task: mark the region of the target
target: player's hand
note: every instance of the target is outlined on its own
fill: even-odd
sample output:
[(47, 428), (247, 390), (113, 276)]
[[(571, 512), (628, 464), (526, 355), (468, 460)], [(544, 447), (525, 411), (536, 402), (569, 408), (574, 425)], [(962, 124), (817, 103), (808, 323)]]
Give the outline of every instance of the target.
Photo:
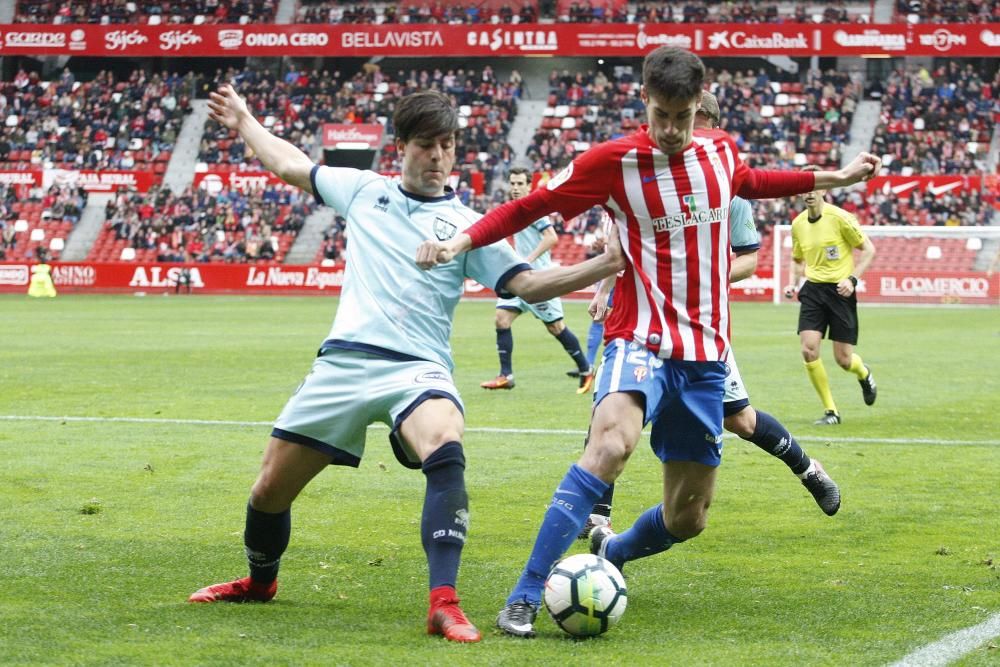
[(457, 253), (450, 249), (446, 243), (428, 240), (422, 243), (418, 246), (415, 259), (417, 264), (421, 269), (428, 270), (440, 264), (446, 263), (452, 260)]
[(845, 278), (837, 283), (837, 291), (839, 295), (846, 298), (851, 296), (855, 291), (855, 287), (851, 280)]
[(785, 298), (791, 299), (794, 298), (796, 289), (794, 285), (790, 284), (785, 287), (783, 291)]
[(610, 309), (607, 307), (608, 296), (599, 290), (592, 299), (588, 307), (588, 311), (594, 322), (603, 323)]
[(604, 251), (607, 245), (607, 240), (602, 236), (595, 236), (595, 237), (591, 244), (591, 250), (595, 253), (600, 253)]
[(878, 157), (870, 153), (865, 152), (861, 152), (842, 170), (845, 181), (845, 185), (850, 185), (862, 181), (868, 181), (878, 175), (882, 167), (882, 160)]
[(208, 101), (209, 117), (230, 129), (237, 130), (240, 122), (243, 118), (251, 115), (244, 99), (239, 96), (230, 84), (222, 84), (216, 92), (210, 92)]

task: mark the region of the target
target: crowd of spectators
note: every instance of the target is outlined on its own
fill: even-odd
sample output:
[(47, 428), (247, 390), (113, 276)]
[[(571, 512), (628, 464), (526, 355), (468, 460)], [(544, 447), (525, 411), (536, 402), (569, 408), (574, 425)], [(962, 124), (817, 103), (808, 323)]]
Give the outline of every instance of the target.
[(882, 100), (881, 121), (874, 134), (872, 152), (889, 157), (885, 161), (888, 173), (908, 175), (915, 173), (971, 174), (985, 171), (987, 152), (995, 126), (995, 116), (1000, 113), (1000, 71), (989, 81), (983, 80), (976, 65), (950, 60), (932, 72), (922, 66), (895, 70), (884, 80), (873, 83), (871, 92)]
[[(790, 168), (807, 162), (823, 166), (836, 163), (849, 137), (849, 128), (858, 100), (858, 84), (848, 75), (831, 70), (826, 72), (810, 71), (802, 84), (762, 69), (742, 72), (709, 71), (708, 75), (722, 108), (721, 128), (731, 134), (749, 165), (772, 168)], [(643, 121), (644, 107), (640, 98), (636, 72), (627, 67), (617, 67), (610, 78), (603, 72), (585, 72), (553, 71), (549, 80), (549, 107), (574, 121), (566, 128), (557, 114), (554, 123), (544, 119), (528, 150), (535, 170), (558, 169), (568, 163), (576, 153), (592, 144), (615, 138), (635, 129)]]
[[(48, 233), (58, 228), (60, 237), (64, 241), (67, 234), (79, 221), (88, 199), (88, 194), (84, 188), (72, 183), (53, 184), (44, 190), (20, 184), (0, 183), (0, 261), (7, 259), (31, 259), (44, 256), (50, 259), (59, 259), (61, 245), (50, 251), (47, 244), (51, 239), (44, 236), (40, 241), (31, 239), (30, 229), (38, 228)], [(25, 227), (19, 228), (19, 222)]]
[[(281, 78), (269, 72), (249, 69), (217, 71), (213, 85), (226, 81), (233, 81), (253, 112), (273, 133), (286, 139), (316, 159), (324, 123), (383, 124), (386, 131), (386, 139), (376, 169), (384, 173), (399, 173), (400, 164), (391, 139), (394, 133), (392, 115), (398, 98), (420, 89), (438, 89), (450, 95), (459, 109), (464, 127), (456, 147), (457, 169), (466, 185), (471, 184), (471, 172), (482, 172), (488, 190), (499, 165), (509, 164), (514, 156), (506, 138), (516, 111), (520, 90), (520, 81), (499, 82), (490, 65), (477, 69), (459, 67), (453, 70), (400, 70), (393, 75), (382, 71), (377, 65), (369, 65), (353, 76), (344, 75), (340, 71), (290, 70)], [(229, 164), (243, 171), (261, 168), (237, 134), (213, 121), (208, 121), (200, 149), (199, 160), (209, 165)]]
[(14, 22), (23, 23), (54, 24), (137, 24), (270, 23), (274, 22), (277, 3), (269, 0), (51, 0), (18, 0)]
[(821, 3), (795, 2), (766, 4), (762, 6), (748, 1), (738, 3), (719, 0), (688, 0), (682, 4), (663, 0), (653, 0), (630, 3), (596, 0), (575, 0), (560, 3), (555, 17), (559, 22), (582, 23), (831, 23), (870, 22), (872, 4), (868, 2), (851, 2), (847, 0), (833, 0)]
[(831, 0), (827, 2), (778, 2), (761, 6), (748, 1), (738, 3), (719, 0), (689, 0), (682, 4), (661, 0), (645, 0), (638, 2), (623, 2), (619, 0), (578, 0), (538, 3), (533, 0), (511, 3), (492, 1), (453, 4), (436, 0), (428, 1), (416, 0), (397, 4), (385, 2), (365, 3), (347, 3), (334, 0), (325, 0), (318, 2), (303, 2), (297, 13), (297, 22), (316, 24), (484, 24), (563, 23), (755, 23), (837, 23), (870, 22), (872, 3), (861, 0)]
[(155, 250), (155, 260), (163, 262), (204, 262), (219, 261), (240, 263), (279, 260), (279, 246), (275, 239), (279, 233), (296, 235), (313, 209), (312, 199), (298, 189), (281, 186), (270, 186), (247, 193), (225, 188), (214, 194), (205, 189), (187, 188), (180, 196), (165, 188), (156, 187), (144, 194), (122, 189), (106, 206), (106, 231), (136, 250)]
[[(795, 0), (758, 5), (748, 1), (738, 3), (720, 0), (687, 0), (682, 4), (661, 0), (626, 2), (619, 0), (524, 0), (514, 3), (492, 0), (454, 4), (436, 0), (410, 0), (403, 2), (346, 2), (342, 0), (302, 0), (295, 14), (296, 23), (317, 24), (500, 24), (547, 22), (580, 23), (836, 23), (870, 22), (873, 2), (861, 0), (830, 0), (814, 2)], [(277, 2), (262, 0), (18, 0), (14, 21), (22, 23), (65, 24), (151, 24), (274, 23)], [(928, 23), (1000, 22), (1000, 0), (896, 0), (897, 20)]]
[(896, 13), (899, 20), (923, 23), (1000, 23), (1000, 0), (896, 0)]
[(80, 169), (129, 170), (172, 150), (194, 87), (195, 76), (163, 75), (136, 70), (126, 79), (120, 80), (111, 71), (100, 71), (92, 81), (79, 82), (67, 67), (55, 81), (44, 81), (35, 73), (20, 69), (12, 81), (0, 82), (0, 115), (5, 121), (0, 137), (0, 162), (16, 163), (6, 166), (21, 166), (25, 163), (57, 168)]
[(718, 98), (722, 112), (720, 127), (732, 135), (750, 167), (791, 168), (806, 162), (824, 167), (838, 164), (845, 145), (849, 140), (850, 125), (859, 100), (860, 86), (849, 74), (831, 69), (823, 72), (810, 70), (803, 81), (776, 80), (763, 69), (756, 71), (748, 70), (742, 75), (724, 70), (712, 74), (714, 82), (711, 88)]
[(321, 2), (303, 2), (297, 13), (297, 22), (313, 24), (429, 24), (536, 23), (539, 19), (538, 9), (535, 3), (527, 1), (518, 6), (514, 4), (482, 2), (466, 4), (443, 3), (439, 0), (428, 3), (348, 3), (326, 0)]

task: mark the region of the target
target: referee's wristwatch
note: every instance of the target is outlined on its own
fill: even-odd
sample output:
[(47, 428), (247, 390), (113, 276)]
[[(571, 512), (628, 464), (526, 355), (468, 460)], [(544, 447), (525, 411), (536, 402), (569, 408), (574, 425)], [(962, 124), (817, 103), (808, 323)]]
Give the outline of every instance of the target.
[(858, 279), (857, 277), (853, 275), (849, 275), (848, 278), (851, 282), (854, 287), (856, 288), (858, 283)]

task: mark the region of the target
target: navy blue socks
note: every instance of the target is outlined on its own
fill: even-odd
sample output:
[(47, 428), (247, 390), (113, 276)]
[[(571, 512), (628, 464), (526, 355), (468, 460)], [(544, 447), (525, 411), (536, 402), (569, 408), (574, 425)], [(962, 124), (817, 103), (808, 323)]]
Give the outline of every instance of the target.
[(250, 576), (254, 583), (269, 584), (277, 578), (281, 557), (288, 545), (291, 531), (290, 510), (275, 514), (263, 512), (255, 509), (248, 502), (244, 536), (245, 549), (249, 564)]
[(804, 473), (808, 468), (811, 462), (794, 438), (785, 427), (772, 416), (757, 409), (756, 414), (756, 427), (749, 441), (781, 460), (796, 474)]
[(465, 457), (460, 443), (453, 441), (443, 445), (429, 456), (421, 466), (426, 478), (426, 489), (421, 524), (421, 539), (428, 561), (431, 590), (441, 586), (456, 587), (457, 575), (468, 528), (468, 498), (464, 482)]
[(589, 371), (591, 366), (581, 349), (578, 339), (568, 327), (565, 327), (556, 337), (562, 345), (566, 351), (576, 363), (581, 373), (585, 373)]
[(500, 362), (500, 375), (508, 376), (512, 374), (512, 360), (513, 338), (511, 328), (503, 329), (498, 328), (496, 331), (497, 349)]

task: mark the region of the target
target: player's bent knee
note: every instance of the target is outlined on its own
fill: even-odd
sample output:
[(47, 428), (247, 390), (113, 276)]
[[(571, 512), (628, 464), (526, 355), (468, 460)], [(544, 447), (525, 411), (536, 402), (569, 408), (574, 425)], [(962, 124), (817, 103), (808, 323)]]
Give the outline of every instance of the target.
[(263, 471), (251, 488), (250, 503), (253, 508), (260, 511), (270, 513), (279, 513), (289, 509), (297, 493), (287, 488), (278, 481), (276, 477), (267, 475)]
[(755, 428), (755, 420), (751, 419), (751, 411), (748, 407), (740, 412), (724, 418), (723, 426), (725, 430), (738, 436), (744, 439), (750, 439), (753, 435)]
[(665, 518), (665, 525), (667, 529), (672, 535), (680, 540), (686, 540), (694, 538), (704, 531), (707, 525), (707, 507), (699, 507), (688, 508), (680, 512)]
[(608, 438), (595, 442), (592, 438), (580, 460), (581, 466), (592, 472), (607, 483), (613, 482), (622, 472), (634, 446), (619, 438)]

